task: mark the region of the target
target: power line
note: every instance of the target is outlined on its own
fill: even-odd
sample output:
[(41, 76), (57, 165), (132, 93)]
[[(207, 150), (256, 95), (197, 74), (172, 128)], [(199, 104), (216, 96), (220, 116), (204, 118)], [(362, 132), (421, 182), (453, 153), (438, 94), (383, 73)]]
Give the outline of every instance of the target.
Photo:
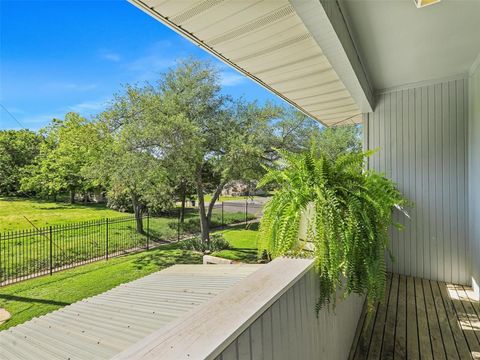
[(0, 102), (0, 107), (2, 107), (5, 111), (6, 113), (10, 115), (10, 117), (16, 121), (23, 129), (27, 129), (27, 127), (22, 124), (6, 107), (2, 104)]
[[(4, 109), (6, 113), (10, 115), (23, 129), (27, 129), (10, 111), (2, 104), (0, 102), (0, 107)], [(29, 194), (20, 189), (18, 191), (22, 193), (29, 198), (34, 199)], [(27, 221), (29, 221), (28, 218)]]

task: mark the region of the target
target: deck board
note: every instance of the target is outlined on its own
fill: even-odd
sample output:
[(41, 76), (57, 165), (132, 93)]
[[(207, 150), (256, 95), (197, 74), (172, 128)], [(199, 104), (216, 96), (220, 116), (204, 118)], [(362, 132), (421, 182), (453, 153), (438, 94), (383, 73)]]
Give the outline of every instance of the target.
[(448, 284), (440, 282), (395, 274), (389, 274), (384, 300), (376, 305), (372, 312), (363, 315), (359, 324), (357, 334), (350, 355), (351, 359), (480, 359), (480, 302), (474, 300), (472, 292), (468, 287)]
[(427, 319), (429, 326), (429, 331), (431, 343), (432, 348), (433, 358), (441, 360), (446, 358), (445, 353), (445, 349), (441, 333), (436, 309), (429, 280), (423, 279), (422, 281), (427, 314)]
[[(418, 338), (418, 330), (417, 317), (416, 306), (415, 287), (414, 278), (409, 276), (407, 279), (407, 290), (406, 294), (407, 300), (407, 325), (406, 344), (404, 345), (406, 348), (407, 358), (414, 360), (420, 359), (419, 347)], [(396, 357), (397, 359), (402, 357)]]

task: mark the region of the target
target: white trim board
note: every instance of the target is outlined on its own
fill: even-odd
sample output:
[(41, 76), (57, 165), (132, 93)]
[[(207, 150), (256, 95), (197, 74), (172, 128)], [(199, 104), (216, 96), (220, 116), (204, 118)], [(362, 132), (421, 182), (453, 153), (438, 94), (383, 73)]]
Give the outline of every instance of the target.
[(374, 98), (368, 78), (354, 43), (351, 36), (345, 19), (337, 1), (303, 0), (289, 0), (295, 11), (317, 43), (340, 79), (358, 105), (361, 113), (366, 112), (370, 112), (374, 107)]
[(378, 95), (390, 93), (403, 90), (407, 90), (421, 87), (426, 86), (433, 85), (445, 82), (459, 80), (468, 79), (468, 73), (464, 73), (441, 78), (427, 80), (411, 83), (404, 84), (397, 86), (379, 90), (375, 91), (375, 95)]

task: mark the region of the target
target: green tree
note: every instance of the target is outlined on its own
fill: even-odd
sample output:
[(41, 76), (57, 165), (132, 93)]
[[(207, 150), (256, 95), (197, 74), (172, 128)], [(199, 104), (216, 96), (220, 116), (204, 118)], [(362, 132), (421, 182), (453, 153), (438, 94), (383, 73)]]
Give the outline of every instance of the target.
[(96, 162), (92, 163), (88, 172), (90, 177), (107, 188), (109, 202), (113, 202), (128, 198), (135, 215), (138, 232), (143, 233), (143, 216), (148, 210), (155, 211), (164, 210), (172, 206), (173, 194), (162, 159), (162, 155), (159, 148), (152, 148), (150, 152), (145, 149), (145, 137), (148, 133), (147, 125), (152, 121), (148, 118), (155, 115), (157, 99), (150, 86), (142, 88), (131, 86), (127, 86), (123, 94), (116, 95), (109, 109), (98, 116), (98, 124), (102, 134), (97, 145), (95, 154)]
[[(264, 107), (242, 101), (235, 102), (221, 93), (218, 71), (208, 63), (193, 60), (179, 63), (176, 67), (170, 70), (160, 79), (157, 92), (159, 101), (156, 116), (147, 117), (152, 122), (144, 128), (147, 132), (144, 143), (152, 151), (160, 150), (164, 159), (175, 159), (169, 163), (175, 166), (168, 171), (180, 171), (187, 181), (194, 184), (198, 201), (201, 232), (203, 241), (209, 241), (210, 225), (214, 206), (226, 184), (231, 180), (248, 178), (259, 175), (261, 157), (264, 153), (263, 131), (275, 114), (275, 109), (271, 107)], [(206, 203), (204, 194), (212, 192), (211, 202)]]
[(349, 153), (358, 153), (362, 151), (361, 130), (360, 125), (341, 125), (343, 126), (329, 127), (325, 127), (312, 133), (312, 140), (316, 143), (317, 155), (321, 155), (322, 154), (330, 160), (334, 160), (340, 156)]
[(95, 125), (76, 113), (67, 113), (64, 120), (53, 119), (50, 125), (41, 131), (45, 141), (41, 144), (39, 154), (34, 163), (25, 168), (25, 174), (21, 181), (21, 188), (25, 191), (32, 191), (39, 195), (55, 197), (61, 193), (66, 192), (70, 193), (70, 203), (74, 202), (76, 192), (83, 192), (92, 188), (94, 184), (84, 176), (84, 168), (93, 160), (91, 155), (97, 132)]
[(0, 195), (15, 195), (19, 193), (20, 187), (20, 182), (23, 170), (27, 166), (31, 164), (39, 153), (40, 145), (43, 140), (41, 136), (29, 130), (7, 130), (5, 131), (0, 131)]

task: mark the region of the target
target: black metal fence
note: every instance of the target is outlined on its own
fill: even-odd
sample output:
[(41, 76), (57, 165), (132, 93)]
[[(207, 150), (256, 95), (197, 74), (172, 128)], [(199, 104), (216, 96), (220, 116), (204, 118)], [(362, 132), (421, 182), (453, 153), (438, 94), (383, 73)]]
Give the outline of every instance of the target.
[[(180, 211), (176, 211), (158, 216), (145, 215), (141, 220), (143, 227), (143, 231), (138, 232), (137, 221), (133, 216), (79, 222), (32, 229), (6, 232), (0, 235), (0, 286), (39, 276), (46, 275), (65, 269), (100, 260), (125, 254), (131, 252), (147, 250), (162, 244), (180, 240), (197, 234), (200, 230), (199, 221), (196, 209), (186, 208), (184, 220), (180, 222)], [(221, 202), (213, 208), (211, 223), (212, 228), (223, 228), (230, 224), (245, 223), (261, 215), (261, 205), (253, 201)]]

